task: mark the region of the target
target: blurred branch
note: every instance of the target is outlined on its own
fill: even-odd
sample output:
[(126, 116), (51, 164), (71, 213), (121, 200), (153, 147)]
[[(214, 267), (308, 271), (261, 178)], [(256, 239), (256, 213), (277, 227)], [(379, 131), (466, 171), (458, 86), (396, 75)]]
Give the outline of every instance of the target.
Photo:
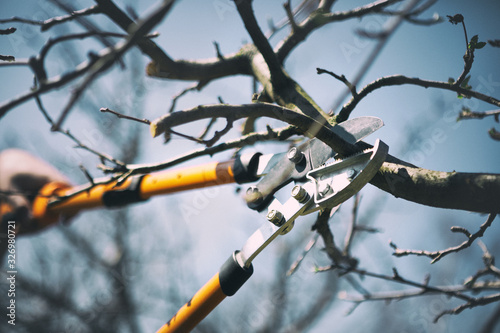
[(258, 142), (275, 140), (280, 141), (285, 140), (294, 135), (301, 133), (293, 126), (286, 127), (274, 130), (270, 128), (265, 132), (256, 132), (231, 141), (226, 142), (212, 147), (196, 150), (164, 162), (151, 164), (129, 164), (124, 167), (111, 167), (102, 165), (98, 167), (105, 173), (111, 173), (116, 174), (110, 178), (100, 179), (94, 179), (94, 183), (85, 185), (72, 192), (58, 198), (54, 203), (70, 198), (75, 195), (86, 192), (98, 185), (110, 184), (117, 181), (117, 186), (132, 176), (149, 173), (166, 169), (201, 156), (213, 155), (213, 154), (231, 149), (244, 147)]
[(174, 0), (165, 1), (146, 17), (140, 20), (137, 25), (130, 30), (130, 34), (126, 41), (115, 46), (100, 56), (90, 70), (88, 75), (84, 79), (82, 83), (76, 88), (72, 92), (69, 102), (67, 103), (55, 125), (56, 129), (61, 126), (63, 122), (74, 105), (84, 91), (96, 78), (96, 77), (109, 68), (129, 49), (137, 43), (138, 41), (143, 40), (145, 35), (165, 17), (172, 7)]
[(41, 20), (34, 20), (26, 19), (18, 17), (13, 17), (9, 19), (0, 19), (0, 24), (8, 23), (12, 22), (16, 22), (33, 25), (37, 25), (41, 27), (41, 31), (45, 31), (57, 24), (63, 23), (68, 21), (73, 20), (78, 17), (88, 15), (97, 14), (101, 12), (98, 5), (95, 5), (85, 9), (72, 11), (69, 15), (54, 17), (49, 19), (40, 21)]
[[(69, 130), (64, 130), (58, 127), (57, 132), (61, 133), (76, 143), (76, 148), (80, 148), (85, 150), (99, 157), (102, 164), (106, 160), (113, 163), (116, 169), (123, 169), (126, 164), (118, 160), (107, 154), (101, 153), (90, 147), (86, 145), (80, 140), (76, 138), (73, 134), (71, 134)], [(39, 109), (49, 124), (54, 128), (54, 122), (48, 113), (43, 104), (39, 96), (35, 96), (36, 103)]]
[[(428, 0), (422, 4), (422, 5), (408, 13), (403, 13), (404, 19), (410, 23), (418, 25), (431, 25), (442, 22), (443, 18), (437, 15), (429, 19), (422, 19), (415, 17), (421, 14), (428, 9), (438, 1), (436, 0)], [(387, 10), (383, 10), (380, 14), (397, 15), (401, 15), (402, 13), (397, 11)]]
[[(128, 165), (127, 170), (133, 171), (133, 174), (143, 174), (166, 169), (197, 157), (211, 155), (231, 149), (243, 147), (254, 144), (257, 142), (274, 141), (283, 141), (291, 137), (291, 136), (300, 134), (300, 132), (295, 126), (289, 126), (278, 129), (274, 129), (268, 128), (267, 131), (261, 132), (255, 132), (230, 141), (225, 142), (215, 146), (196, 150), (164, 162), (152, 164), (140, 164)], [(102, 171), (113, 173), (117, 171), (111, 168), (106, 168)]]
[(380, 12), (383, 9), (402, 0), (380, 0), (367, 5), (363, 6), (347, 11), (330, 13), (330, 8), (333, 2), (326, 2), (317, 10), (312, 12), (307, 19), (300, 24), (282, 41), (276, 46), (276, 53), (280, 62), (283, 63), (292, 50), (305, 40), (313, 31), (329, 23), (337, 22), (349, 19), (362, 17), (368, 14)]
[[(31, 295), (31, 297), (39, 297), (49, 304), (52, 309), (52, 316), (57, 310), (61, 310), (78, 318), (79, 323), (84, 327), (88, 327), (91, 331), (96, 333), (105, 332), (96, 321), (88, 320), (88, 319), (93, 317), (96, 310), (93, 306), (88, 309), (83, 309), (75, 302), (73, 302), (66, 290), (57, 293), (54, 289), (49, 289), (44, 285), (33, 280), (29, 277), (21, 274), (16, 274), (16, 284), (25, 292)], [(5, 280), (5, 273), (1, 272), (2, 280)], [(22, 328), (23, 321), (18, 325)]]
[(322, 317), (324, 313), (335, 300), (335, 295), (337, 295), (339, 282), (337, 278), (333, 273), (325, 278), (321, 289), (315, 302), (302, 313), (294, 317), (291, 323), (283, 332), (302, 332), (307, 331), (307, 328), (312, 327), (315, 321)]
[(495, 129), (496, 128), (491, 128), (488, 132), (488, 133), (492, 139), (497, 140), (495, 141), (500, 141), (500, 132)]
[(358, 230), (357, 227), (357, 219), (360, 201), (362, 199), (358, 191), (354, 197), (354, 202), (352, 210), (351, 219), (348, 229), (345, 236), (343, 254), (345, 256), (349, 256), (350, 254), (350, 250), (354, 236), (355, 232)]
[(311, 239), (309, 241), (302, 252), (298, 257), (292, 264), (286, 274), (288, 276), (290, 276), (295, 273), (300, 266), (300, 265), (305, 258), (308, 253), (312, 250), (316, 243), (318, 239), (319, 235), (318, 233), (315, 233)]
[[(494, 282), (479, 282), (471, 286), (462, 285), (458, 286), (433, 286), (429, 285), (429, 276), (426, 276), (424, 282), (418, 282), (407, 279), (401, 276), (395, 268), (393, 268), (393, 275), (387, 275), (375, 273), (356, 268), (351, 268), (348, 272), (357, 274), (361, 276), (366, 276), (412, 286), (418, 288), (417, 290), (401, 291), (373, 293), (366, 295), (358, 296), (354, 296), (343, 293), (338, 298), (359, 304), (368, 301), (387, 301), (432, 294), (442, 294), (466, 301), (463, 304), (453, 309), (441, 311), (435, 318), (433, 322), (437, 322), (443, 315), (450, 314), (458, 314), (466, 309), (489, 304), (500, 301), (500, 294), (496, 294), (479, 297), (473, 297), (466, 294), (466, 292), (475, 292), (496, 289), (500, 289), (500, 284), (498, 281)], [(318, 271), (326, 271), (340, 267), (333, 265), (318, 269)]]

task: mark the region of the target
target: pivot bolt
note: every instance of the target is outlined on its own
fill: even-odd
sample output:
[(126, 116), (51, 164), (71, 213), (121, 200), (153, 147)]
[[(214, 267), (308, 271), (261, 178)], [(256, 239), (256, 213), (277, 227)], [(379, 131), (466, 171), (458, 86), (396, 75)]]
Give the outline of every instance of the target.
[(302, 160), (304, 156), (304, 154), (298, 149), (299, 148), (293, 147), (287, 152), (287, 156), (290, 161), (296, 164), (300, 163)]
[(299, 203), (303, 203), (309, 199), (309, 195), (305, 189), (301, 186), (299, 185), (297, 185), (293, 187), (291, 193), (292, 197), (296, 199)]
[(276, 210), (270, 210), (266, 216), (266, 217), (268, 220), (270, 222), (279, 227), (283, 225), (285, 223), (285, 219), (282, 213)]

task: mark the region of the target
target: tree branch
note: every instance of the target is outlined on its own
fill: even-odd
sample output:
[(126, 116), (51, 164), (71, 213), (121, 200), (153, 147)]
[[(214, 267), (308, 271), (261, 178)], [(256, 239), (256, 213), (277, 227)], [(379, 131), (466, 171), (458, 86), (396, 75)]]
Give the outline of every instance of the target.
[(395, 163), (389, 155), (388, 160), (384, 163), (377, 175), (372, 179), (370, 183), (387, 192), (392, 194), (396, 197), (433, 207), (463, 210), (484, 213), (500, 213), (500, 205), (498, 199), (500, 195), (500, 174), (465, 173), (455, 172), (441, 172)]
[(402, 0), (382, 0), (348, 11), (330, 13), (328, 10), (331, 4), (322, 6), (311, 14), (304, 22), (296, 27), (283, 41), (279, 43), (275, 49), (280, 62), (283, 63), (292, 50), (302, 42), (315, 30), (329, 23), (341, 21), (366, 15), (372, 13), (376, 13), (388, 6), (401, 1)]
[(465, 234), (468, 239), (459, 245), (445, 249), (445, 250), (431, 252), (431, 251), (406, 250), (400, 249), (393, 243), (390, 244), (394, 251), (393, 256), (400, 257), (410, 255), (424, 256), (428, 257), (432, 259), (431, 263), (435, 263), (445, 256), (451, 253), (458, 252), (462, 250), (471, 246), (474, 241), (478, 238), (482, 237), (487, 228), (491, 226), (492, 223), (496, 216), (496, 214), (490, 214), (487, 220), (482, 224), (477, 232), (473, 234), (462, 228), (458, 227), (451, 227), (452, 232), (460, 232)]
[(144, 40), (144, 36), (155, 26), (162, 20), (172, 7), (174, 0), (165, 0), (162, 4), (146, 17), (140, 20), (137, 25), (130, 28), (130, 34), (126, 41), (115, 46), (105, 53), (100, 56), (90, 70), (88, 75), (83, 81), (72, 93), (69, 101), (63, 110), (59, 118), (55, 124), (55, 129), (60, 127), (74, 105), (84, 91), (96, 77), (109, 68), (129, 49), (139, 41)]
[(401, 75), (394, 75), (380, 78), (368, 84), (354, 96), (342, 108), (338, 116), (338, 122), (348, 119), (350, 114), (361, 100), (369, 94), (377, 89), (384, 87), (408, 84), (429, 88), (429, 87), (453, 91), (468, 97), (473, 97), (493, 105), (500, 107), (500, 100), (484, 94), (445, 82), (428, 80), (424, 80), (419, 78), (412, 78)]
[(251, 0), (237, 0), (235, 3), (238, 11), (247, 31), (252, 39), (257, 49), (262, 55), (269, 69), (271, 81), (275, 90), (279, 90), (281, 85), (285, 84), (287, 82), (287, 78), (284, 73), (281, 64), (269, 43), (260, 28), (253, 13), (253, 9), (251, 4)]
[(17, 22), (26, 24), (37, 25), (41, 27), (41, 31), (45, 31), (57, 24), (59, 24), (75, 19), (76, 17), (89, 15), (96, 14), (100, 13), (100, 9), (98, 5), (95, 5), (88, 8), (71, 12), (71, 14), (63, 16), (54, 17), (46, 20), (40, 21), (33, 20), (17, 17), (13, 17), (9, 19), (4, 19), (0, 20), (0, 24), (12, 22)]
[(299, 128), (303, 133), (312, 137), (316, 137), (335, 148), (337, 152), (344, 154), (355, 153), (357, 149), (330, 131), (331, 125), (327, 123), (322, 123), (304, 115), (301, 112), (272, 104), (262, 103), (253, 103), (255, 104), (237, 105), (201, 105), (189, 110), (175, 112), (167, 114), (153, 121), (150, 127), (152, 136), (156, 137), (173, 127), (202, 119), (219, 118), (230, 118), (235, 120), (250, 117), (268, 117), (283, 121)]

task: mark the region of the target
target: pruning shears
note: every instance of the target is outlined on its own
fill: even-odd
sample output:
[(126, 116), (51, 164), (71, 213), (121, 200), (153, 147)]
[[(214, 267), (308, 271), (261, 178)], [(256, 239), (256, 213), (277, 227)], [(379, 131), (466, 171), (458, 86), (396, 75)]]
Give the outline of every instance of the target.
[[(75, 215), (79, 211), (96, 207), (116, 207), (147, 200), (152, 196), (235, 182), (241, 184), (259, 181), (245, 191), (245, 199), (249, 208), (260, 211), (267, 209), (266, 222), (250, 236), (241, 249), (233, 253), (210, 280), (164, 325), (157, 332), (189, 332), (218, 305), (225, 297), (234, 295), (253, 273), (252, 261), (276, 238), (289, 232), (299, 216), (338, 206), (361, 190), (379, 170), (388, 153), (388, 146), (378, 139), (372, 148), (341, 160), (332, 159), (336, 154), (330, 146), (314, 138), (283, 153), (264, 155), (260, 153), (242, 154), (229, 161), (208, 163), (203, 165), (159, 172), (130, 177), (122, 182), (112, 181), (92, 186), (73, 187), (56, 182), (45, 185), (33, 202), (33, 215), (39, 227), (50, 225), (62, 217)], [(350, 144), (354, 144), (383, 126), (383, 121), (375, 117), (358, 117), (334, 126), (330, 129)], [(275, 198), (275, 194), (292, 181), (296, 183), (284, 204)], [(0, 213), (5, 219), (5, 207), (0, 207)]]
[[(265, 174), (257, 184), (248, 188), (246, 192), (246, 200), (249, 207), (260, 211), (267, 207), (267, 221), (249, 237), (241, 249), (234, 252), (221, 267), (219, 271), (164, 325), (156, 333), (189, 332), (218, 305), (225, 297), (234, 295), (253, 273), (252, 260), (280, 235), (288, 234), (293, 227), (296, 218), (317, 211), (338, 206), (361, 190), (376, 174), (385, 160), (388, 153), (388, 146), (378, 139), (372, 148), (350, 157), (325, 164), (335, 153), (330, 147), (315, 138), (297, 147), (293, 147), (285, 153), (267, 156), (257, 156), (256, 174)], [(382, 126), (382, 122), (377, 118), (365, 117), (351, 120), (341, 128), (350, 135), (349, 141), (354, 143)], [(292, 189), (288, 199), (283, 203), (274, 197), (275, 192), (294, 180), (296, 184)]]

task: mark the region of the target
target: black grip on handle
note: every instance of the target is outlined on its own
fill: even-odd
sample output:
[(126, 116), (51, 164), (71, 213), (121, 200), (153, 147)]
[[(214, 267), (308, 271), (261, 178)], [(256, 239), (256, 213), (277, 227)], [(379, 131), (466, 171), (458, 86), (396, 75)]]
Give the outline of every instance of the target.
[(117, 190), (113, 190), (103, 193), (102, 197), (102, 201), (105, 207), (118, 207), (123, 206), (134, 203), (145, 201), (148, 200), (141, 197), (140, 188), (141, 182), (145, 175), (142, 175), (137, 177), (133, 177), (128, 187), (123, 189)]
[(262, 154), (260, 153), (253, 154), (248, 154), (240, 155), (236, 156), (233, 168), (233, 173), (236, 183), (242, 184), (255, 181), (259, 179), (257, 173), (259, 158)]
[(250, 278), (253, 273), (253, 267), (251, 264), (249, 268), (241, 267), (236, 258), (236, 256), (239, 251), (235, 251), (221, 267), (219, 271), (219, 280), (220, 286), (222, 290), (226, 296), (231, 296), (235, 294), (246, 281)]

